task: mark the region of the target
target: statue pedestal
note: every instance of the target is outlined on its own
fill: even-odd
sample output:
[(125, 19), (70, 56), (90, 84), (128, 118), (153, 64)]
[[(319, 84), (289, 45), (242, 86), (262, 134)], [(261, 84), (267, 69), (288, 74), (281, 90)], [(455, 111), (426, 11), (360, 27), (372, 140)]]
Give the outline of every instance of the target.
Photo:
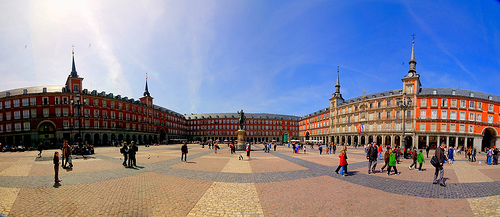
[(239, 151), (245, 151), (246, 147), (245, 140), (245, 130), (241, 130), (241, 129), (237, 131), (237, 139), (236, 150)]

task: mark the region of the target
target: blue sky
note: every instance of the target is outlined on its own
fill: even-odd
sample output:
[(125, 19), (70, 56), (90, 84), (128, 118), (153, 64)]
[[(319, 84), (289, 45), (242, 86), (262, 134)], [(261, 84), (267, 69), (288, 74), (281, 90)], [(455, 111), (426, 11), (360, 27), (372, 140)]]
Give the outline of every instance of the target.
[(416, 33), (415, 46), (417, 69), (424, 87), (441, 87), (458, 88), (460, 73), (460, 88), (500, 95), (500, 2), (495, 0), (473, 1), (294, 1), (235, 1), (231, 0), (209, 1), (189, 1), (0, 1), (0, 91), (31, 86), (63, 85), (71, 70), (71, 49), (74, 44), (77, 71), (83, 79), (85, 89), (110, 92), (136, 99), (142, 96), (147, 72), (150, 92), (156, 104), (183, 114), (244, 111), (254, 113), (262, 112), (302, 116), (327, 107), (335, 87), (337, 66), (340, 67), (341, 92), (346, 99), (360, 96), (364, 90), (369, 94), (402, 87), (401, 79), (408, 71), (411, 48), (412, 34)]

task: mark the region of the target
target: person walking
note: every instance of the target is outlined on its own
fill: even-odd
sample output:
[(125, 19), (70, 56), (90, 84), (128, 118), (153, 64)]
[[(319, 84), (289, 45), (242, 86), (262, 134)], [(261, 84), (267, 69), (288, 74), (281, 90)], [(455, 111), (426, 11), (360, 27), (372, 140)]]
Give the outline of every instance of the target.
[(63, 153), (65, 161), (63, 160), (64, 162), (62, 167), (65, 168), (66, 168), (67, 163), (69, 163), (69, 158), (71, 158), (71, 148), (69, 146), (67, 141), (65, 141), (63, 147)]
[(122, 146), (120, 150), (120, 154), (121, 153), (123, 154), (124, 160), (122, 164), (122, 165), (126, 167), (127, 166), (128, 154), (128, 147), (126, 142), (123, 142)]
[(378, 160), (380, 160), (382, 155), (383, 149), (382, 150), (382, 145), (379, 145), (378, 148)]
[(346, 157), (345, 154), (345, 150), (343, 150), (339, 155), (340, 161), (339, 166), (341, 167), (340, 174), (342, 176), (343, 176), (347, 175), (347, 171), (345, 167), (346, 167), (347, 163)]
[(389, 146), (384, 154), (384, 162), (385, 162), (384, 166), (380, 169), (380, 172), (383, 172), (383, 168), (384, 170), (388, 165), (390, 155), (391, 149)]
[[(339, 173), (339, 172), (341, 168), (344, 169), (344, 174), (347, 174), (347, 164), (348, 166), (347, 162), (345, 165), (339, 165), (335, 171), (338, 175)], [(342, 147), (342, 148), (340, 152), (344, 154), (344, 157), (346, 161), (348, 158), (346, 153), (347, 147), (346, 146)]]
[[(444, 177), (443, 179), (444, 174), (444, 170), (443, 165), (445, 161), (447, 161), (444, 151), (445, 145), (446, 147), (445, 143), (441, 143), (441, 146), (437, 148), (436, 149), (435, 155), (439, 163), (435, 168), (435, 170), (433, 184), (439, 184), (444, 187), (446, 187), (446, 185), (444, 182)], [(438, 175), (438, 172), (440, 177), (439, 180), (437, 179)]]
[(414, 165), (415, 169), (417, 168), (417, 151), (415, 147), (412, 152), (412, 156), (411, 157), (413, 161), (413, 162), (409, 167), (410, 171)]
[(493, 152), (493, 165), (498, 165), (498, 160), (499, 152), (498, 148), (495, 148)]
[(58, 178), (59, 168), (59, 163), (60, 165), (59, 158), (59, 153), (56, 151), (54, 154), (53, 160), (55, 175), (55, 182), (58, 183), (62, 181)]
[(321, 156), (323, 149), (321, 144), (318, 144), (318, 149)]
[(334, 142), (332, 146), (333, 154), (335, 154), (336, 150), (336, 145)]
[(419, 164), (419, 172), (423, 171), (422, 170), (422, 166), (425, 161), (422, 151), (423, 150), (420, 150), (417, 157), (417, 161)]
[(247, 155), (248, 160), (250, 160), (250, 150), (251, 152), (250, 147), (247, 143), (246, 149)]
[(277, 147), (277, 143), (274, 143), (274, 151), (276, 151)]
[(471, 155), (472, 157), (471, 162), (475, 162), (476, 161), (476, 157), (477, 151), (475, 147), (473, 145), (471, 151)]
[(493, 148), (489, 149), (490, 148), (486, 148), (485, 150), (487, 158), (486, 161), (488, 165), (492, 165), (492, 164)]
[(448, 151), (448, 154), (449, 164), (452, 164), (454, 160), (454, 149), (455, 151), (454, 147), (450, 147)]
[(217, 142), (216, 142), (213, 148), (214, 148), (214, 153), (217, 154), (217, 150), (219, 149), (219, 146)]
[(429, 153), (430, 147), (431, 146), (427, 145), (426, 150), (426, 155), (428, 159), (429, 157)]
[(396, 157), (395, 152), (391, 151), (393, 152), (390, 152), (388, 165), (387, 173), (387, 176), (390, 176), (391, 174), (391, 168), (393, 168), (396, 175), (397, 175), (401, 174), (397, 171), (396, 164)]
[(41, 158), (42, 156), (41, 157), (43, 149), (43, 144), (44, 143), (40, 142), (38, 148), (39, 153), (38, 156), (39, 157)]
[(377, 163), (377, 159), (378, 151), (377, 145), (378, 144), (374, 143), (372, 145), (368, 147), (367, 154), (366, 158), (369, 160), (368, 169), (368, 174), (373, 173), (375, 173), (375, 171)]
[(187, 141), (186, 143), (185, 141), (181, 147), (181, 161), (183, 161), (187, 162), (187, 156), (188, 152)]

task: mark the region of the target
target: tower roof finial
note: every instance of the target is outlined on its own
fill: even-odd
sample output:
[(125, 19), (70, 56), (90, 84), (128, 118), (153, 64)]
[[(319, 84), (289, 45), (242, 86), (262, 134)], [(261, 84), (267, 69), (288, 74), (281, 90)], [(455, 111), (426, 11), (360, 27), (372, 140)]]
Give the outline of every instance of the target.
[(147, 76), (147, 72), (146, 74), (146, 81), (145, 90), (143, 96), (147, 96), (150, 97), (150, 93), (149, 93), (147, 81), (148, 77)]
[(415, 54), (414, 43), (415, 35), (417, 35), (413, 33), (412, 35), (413, 39), (412, 42), (412, 46), (411, 57), (409, 62), (410, 68), (408, 72), (408, 76), (413, 77), (414, 74), (415, 76), (416, 70), (416, 65), (417, 63), (415, 59)]
[(70, 76), (73, 77), (78, 77), (78, 75), (76, 69), (74, 57), (74, 45), (72, 45), (72, 70)]

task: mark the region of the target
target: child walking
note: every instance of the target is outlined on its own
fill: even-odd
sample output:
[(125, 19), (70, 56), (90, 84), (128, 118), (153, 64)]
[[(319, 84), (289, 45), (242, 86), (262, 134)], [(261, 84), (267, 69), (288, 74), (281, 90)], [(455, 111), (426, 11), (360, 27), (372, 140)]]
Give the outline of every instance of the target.
[(59, 161), (59, 153), (56, 151), (54, 154), (53, 160), (55, 175), (55, 182), (58, 183), (61, 181), (58, 177), (59, 167), (60, 162)]
[(417, 161), (419, 164), (419, 172), (423, 171), (422, 170), (422, 166), (424, 162), (425, 164), (425, 160), (423, 155), (422, 150), (420, 150), (418, 155), (417, 157)]
[[(397, 171), (396, 164), (396, 156), (394, 152), (390, 152), (388, 167), (388, 170), (387, 175), (389, 176), (391, 172), (391, 168), (394, 168), (394, 171), (396, 175), (397, 175), (401, 174)], [(391, 148), (388, 149), (391, 150)]]

